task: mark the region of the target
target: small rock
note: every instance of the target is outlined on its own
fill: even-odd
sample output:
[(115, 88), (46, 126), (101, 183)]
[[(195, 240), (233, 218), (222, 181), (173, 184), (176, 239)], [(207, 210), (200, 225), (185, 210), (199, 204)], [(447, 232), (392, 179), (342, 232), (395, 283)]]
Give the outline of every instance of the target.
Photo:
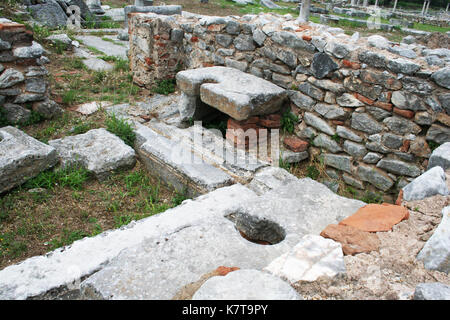
[[(399, 59), (395, 59), (389, 60), (388, 65), (387, 65), (389, 69), (395, 73), (410, 74), (412, 74), (416, 72), (420, 69), (420, 65), (419, 65), (408, 60), (401, 58), (397, 58)], [(450, 88), (450, 83), (449, 86)]]
[(342, 247), (340, 243), (315, 235), (305, 235), (298, 244), (287, 253), (282, 255), (273, 261), (264, 269), (276, 275), (285, 279), (291, 283), (299, 281), (313, 281), (322, 276), (333, 277), (339, 274), (345, 273), (346, 269), (343, 257)]
[(14, 49), (13, 52), (14, 56), (21, 58), (27, 59), (34, 58), (39, 58), (44, 52), (44, 50), (42, 46), (38, 43), (34, 41), (33, 41), (32, 45), (27, 47), (19, 47)]
[(450, 167), (450, 142), (446, 142), (434, 150), (431, 155), (429, 159), (427, 170), (429, 170), (434, 167), (437, 166), (441, 167), (445, 170), (449, 169)]
[(446, 67), (446, 68), (441, 69), (433, 73), (431, 77), (437, 84), (448, 89), (450, 89), (450, 67)]
[(450, 286), (441, 283), (435, 282), (437, 283), (421, 283), (417, 285), (414, 294), (414, 300), (450, 300)]
[(387, 49), (389, 46), (389, 41), (385, 38), (379, 35), (374, 35), (367, 38), (368, 43), (372, 46), (381, 49)]
[(311, 70), (313, 74), (316, 78), (321, 79), (325, 77), (332, 72), (338, 69), (338, 65), (332, 60), (328, 54), (324, 53), (316, 53), (313, 58), (313, 60), (311, 66)]
[(418, 177), (413, 180), (413, 181), (403, 188), (403, 199), (407, 201), (420, 200), (438, 194), (445, 196), (449, 195), (449, 191), (446, 184), (446, 178), (444, 170), (440, 166), (435, 166)]
[(47, 98), (44, 101), (36, 103), (34, 107), (35, 110), (45, 118), (47, 119), (51, 119), (56, 117), (62, 114), (64, 111), (56, 102)]
[(8, 68), (1, 74), (0, 79), (0, 89), (7, 88), (12, 86), (25, 80), (25, 78), (22, 72), (12, 68)]

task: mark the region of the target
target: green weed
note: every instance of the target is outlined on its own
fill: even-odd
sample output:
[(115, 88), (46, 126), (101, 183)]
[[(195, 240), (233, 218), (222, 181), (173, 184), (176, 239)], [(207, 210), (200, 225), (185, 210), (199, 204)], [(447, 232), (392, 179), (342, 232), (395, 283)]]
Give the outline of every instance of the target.
[(105, 123), (108, 131), (116, 135), (122, 139), (127, 145), (132, 146), (134, 145), (134, 142), (136, 138), (136, 136), (130, 124), (125, 120), (117, 118), (115, 114), (111, 114), (113, 115), (109, 116)]

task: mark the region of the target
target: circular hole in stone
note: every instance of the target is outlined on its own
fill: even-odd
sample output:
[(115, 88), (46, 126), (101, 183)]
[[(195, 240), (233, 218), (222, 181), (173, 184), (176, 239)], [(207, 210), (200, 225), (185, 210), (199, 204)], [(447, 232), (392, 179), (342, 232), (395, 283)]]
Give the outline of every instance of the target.
[(278, 243), (284, 240), (286, 235), (285, 230), (278, 224), (272, 221), (262, 218), (254, 216), (244, 213), (237, 212), (235, 213), (229, 214), (226, 218), (233, 222), (236, 228), (239, 232), (242, 237), (247, 240), (254, 243), (262, 245), (273, 245)]

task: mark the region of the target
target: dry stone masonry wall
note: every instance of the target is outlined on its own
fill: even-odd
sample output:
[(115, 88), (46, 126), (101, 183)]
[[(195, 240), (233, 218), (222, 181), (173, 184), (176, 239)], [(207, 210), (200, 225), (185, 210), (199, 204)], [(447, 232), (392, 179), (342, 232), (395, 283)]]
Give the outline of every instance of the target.
[(53, 101), (49, 99), (49, 86), (47, 78), (48, 73), (47, 69), (43, 66), (49, 60), (44, 55), (44, 48), (38, 43), (33, 40), (33, 33), (26, 29), (24, 25), (13, 22), (6, 19), (0, 19), (0, 111), (1, 115), (9, 124), (27, 123), (32, 116), (32, 110), (38, 113), (45, 118), (49, 119), (61, 113), (62, 109)]
[(223, 17), (201, 16), (184, 12), (180, 15), (167, 16), (135, 13), (129, 14), (130, 60), (135, 82), (151, 88), (157, 80), (175, 77), (179, 70), (213, 66), (223, 66), (232, 67), (268, 80), (288, 90), (292, 110), (300, 116), (301, 121), (295, 133), (313, 147), (322, 149), (324, 162), (329, 168), (328, 172), (352, 186), (361, 189), (373, 186), (382, 191), (394, 190), (402, 187), (425, 171), (432, 147), (450, 140), (450, 50), (446, 48), (432, 49), (413, 43), (392, 43), (377, 34), (368, 38), (360, 38), (358, 34), (346, 35), (342, 29), (315, 24), (300, 25), (289, 15), (282, 16), (271, 14), (249, 15), (241, 17)]

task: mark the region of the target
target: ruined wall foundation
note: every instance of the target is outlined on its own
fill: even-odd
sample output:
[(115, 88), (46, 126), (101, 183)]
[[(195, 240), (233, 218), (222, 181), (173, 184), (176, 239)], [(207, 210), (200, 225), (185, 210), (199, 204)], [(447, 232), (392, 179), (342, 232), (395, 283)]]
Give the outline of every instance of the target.
[(282, 16), (272, 14), (248, 15), (241, 17), (218, 17), (200, 16), (187, 13), (172, 16), (132, 13), (129, 17), (130, 50), (129, 55), (135, 83), (151, 88), (158, 79), (174, 78), (178, 70), (212, 66), (225, 66), (232, 67), (268, 80), (288, 90), (292, 110), (302, 119), (296, 130), (296, 135), (310, 144), (310, 148), (320, 148), (329, 174), (342, 179), (348, 184), (361, 190), (373, 186), (382, 191), (398, 190), (426, 170), (431, 148), (450, 140), (450, 52), (448, 48), (430, 49), (418, 44), (392, 43), (377, 35), (361, 39), (358, 34), (346, 35), (342, 29), (313, 24), (299, 25), (288, 15)]

